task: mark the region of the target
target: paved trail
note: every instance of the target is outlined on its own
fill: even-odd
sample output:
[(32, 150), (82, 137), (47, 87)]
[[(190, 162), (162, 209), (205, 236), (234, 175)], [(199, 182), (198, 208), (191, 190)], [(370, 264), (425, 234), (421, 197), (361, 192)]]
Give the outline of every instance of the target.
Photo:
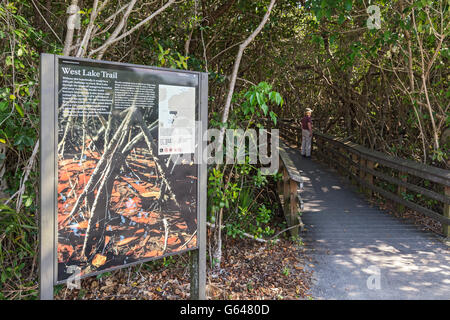
[(304, 190), (301, 195), (305, 203), (302, 219), (305, 224), (305, 230), (302, 234), (307, 251), (313, 257), (314, 283), (310, 293), (317, 299), (450, 299), (450, 248), (440, 241), (438, 236), (406, 221), (396, 218), (381, 210), (372, 206), (348, 183), (327, 167), (312, 160), (302, 158), (297, 150), (290, 148), (289, 153), (304, 178)]

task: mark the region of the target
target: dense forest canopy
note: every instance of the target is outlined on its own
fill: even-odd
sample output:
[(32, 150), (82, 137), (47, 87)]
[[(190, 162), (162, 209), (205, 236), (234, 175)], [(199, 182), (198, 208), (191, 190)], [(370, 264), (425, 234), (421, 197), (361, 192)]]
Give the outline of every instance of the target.
[[(11, 266), (2, 270), (2, 284), (21, 279), (21, 285), (35, 295), (38, 180), (39, 96), (39, 55), (43, 52), (131, 63), (209, 72), (209, 113), (210, 127), (231, 128), (257, 124), (261, 117), (288, 118), (298, 123), (306, 107), (312, 108), (315, 127), (325, 133), (348, 138), (352, 141), (386, 153), (448, 169), (448, 153), (450, 130), (449, 47), (449, 2), (444, 0), (340, 0), (205, 0), (163, 1), (72, 0), (68, 1), (30, 0), (14, 1), (0, 0), (0, 53), (0, 169), (2, 210), (8, 218), (0, 217), (0, 264)], [(223, 211), (235, 212), (259, 188), (267, 188), (267, 179), (261, 176), (258, 170), (244, 165), (232, 169), (212, 168), (209, 206), (211, 219), (221, 223)], [(252, 224), (242, 218), (238, 224), (229, 223), (228, 233)], [(263, 226), (268, 209), (260, 207), (257, 216)], [(252, 232), (259, 236), (265, 233), (258, 225)], [(30, 277), (18, 276), (25, 267)], [(20, 248), (20, 254), (14, 253), (14, 248)]]

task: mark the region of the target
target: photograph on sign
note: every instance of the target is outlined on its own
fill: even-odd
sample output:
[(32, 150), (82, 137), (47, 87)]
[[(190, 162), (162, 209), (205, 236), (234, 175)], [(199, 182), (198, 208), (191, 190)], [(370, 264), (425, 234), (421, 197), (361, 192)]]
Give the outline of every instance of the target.
[(159, 154), (179, 154), (194, 153), (195, 149), (195, 108), (191, 108), (195, 105), (195, 88), (191, 87), (160, 85), (159, 90)]
[(66, 281), (71, 275), (69, 271), (74, 266), (80, 268), (82, 277), (115, 268), (197, 248), (197, 191), (198, 167), (191, 161), (176, 162), (178, 156), (194, 155), (198, 88), (198, 75), (185, 73), (66, 59), (58, 59), (57, 179), (57, 282)]

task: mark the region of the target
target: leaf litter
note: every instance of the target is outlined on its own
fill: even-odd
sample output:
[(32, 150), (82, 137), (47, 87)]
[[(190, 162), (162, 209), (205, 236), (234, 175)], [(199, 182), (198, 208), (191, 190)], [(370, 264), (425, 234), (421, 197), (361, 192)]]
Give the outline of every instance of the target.
[[(228, 238), (224, 244), (222, 265), (219, 271), (212, 270), (208, 260), (207, 273), (207, 285), (206, 289), (207, 299), (218, 300), (233, 300), (237, 299), (248, 300), (275, 300), (312, 299), (308, 292), (311, 285), (312, 271), (307, 267), (309, 259), (305, 254), (303, 248), (293, 241), (282, 239), (275, 243), (261, 243), (248, 239), (232, 239)], [(64, 285), (54, 299), (85, 300), (170, 300), (189, 299), (189, 259), (188, 252), (184, 254), (131, 267), (80, 280), (82, 289), (69, 289)]]

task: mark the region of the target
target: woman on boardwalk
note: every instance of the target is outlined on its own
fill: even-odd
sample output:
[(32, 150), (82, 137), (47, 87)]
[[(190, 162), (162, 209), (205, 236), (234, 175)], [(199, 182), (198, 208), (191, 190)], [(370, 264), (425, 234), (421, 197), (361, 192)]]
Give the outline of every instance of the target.
[(312, 130), (312, 122), (311, 117), (312, 111), (310, 108), (306, 108), (305, 115), (302, 119), (301, 121), (302, 129), (302, 138), (301, 153), (303, 157), (305, 157), (309, 158), (311, 156), (311, 152)]

